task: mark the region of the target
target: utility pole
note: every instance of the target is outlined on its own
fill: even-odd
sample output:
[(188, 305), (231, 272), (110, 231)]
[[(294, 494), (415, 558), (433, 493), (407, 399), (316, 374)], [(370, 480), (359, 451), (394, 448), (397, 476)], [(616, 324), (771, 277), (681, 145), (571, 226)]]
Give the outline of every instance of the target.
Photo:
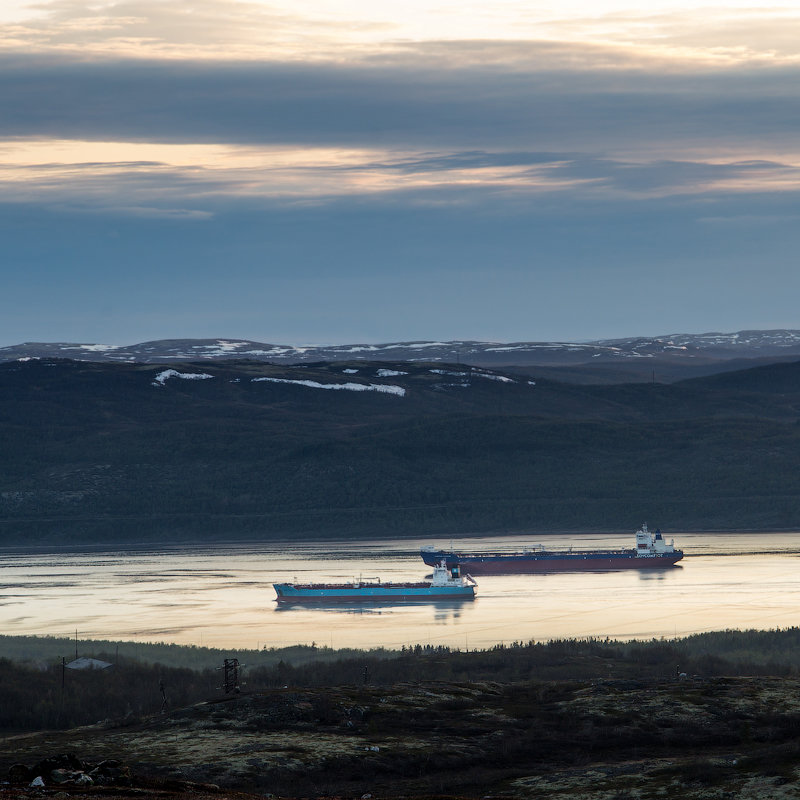
[(61, 686), (61, 691), (59, 708), (58, 717), (58, 723), (60, 726), (63, 715), (65, 684), (66, 658), (62, 655), (61, 664), (62, 677)]

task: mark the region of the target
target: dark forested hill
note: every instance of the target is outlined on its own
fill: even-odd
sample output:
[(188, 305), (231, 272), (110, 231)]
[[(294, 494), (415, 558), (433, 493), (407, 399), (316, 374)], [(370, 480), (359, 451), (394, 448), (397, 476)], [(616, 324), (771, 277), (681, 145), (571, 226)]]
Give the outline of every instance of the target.
[(800, 363), (784, 363), (670, 384), (575, 385), (454, 364), (410, 362), (333, 362), (289, 366), (247, 361), (152, 364), (109, 364), (46, 359), (0, 363), (0, 544), (232, 539), (295, 536), (354, 536), (549, 530), (629, 530), (645, 519), (668, 530), (800, 528)]

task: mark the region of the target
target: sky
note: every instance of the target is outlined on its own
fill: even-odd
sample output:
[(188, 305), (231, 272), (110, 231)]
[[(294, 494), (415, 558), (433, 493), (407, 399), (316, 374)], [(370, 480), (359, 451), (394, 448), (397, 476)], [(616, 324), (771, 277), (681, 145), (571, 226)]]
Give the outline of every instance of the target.
[(4, 0), (0, 5), (0, 346), (32, 341), (126, 344), (165, 338), (244, 338), (267, 343), (322, 344), (421, 340), (576, 341), (633, 336), (800, 327), (800, 5), (710, 0), (700, 5), (672, 2), (494, 0), (490, 3), (447, 0), (289, 0), (238, 2), (234, 0)]

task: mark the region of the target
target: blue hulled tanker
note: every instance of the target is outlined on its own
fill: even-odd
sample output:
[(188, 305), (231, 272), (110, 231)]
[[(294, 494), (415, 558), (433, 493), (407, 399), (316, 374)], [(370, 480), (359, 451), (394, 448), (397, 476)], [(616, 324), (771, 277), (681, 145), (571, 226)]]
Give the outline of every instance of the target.
[(435, 563), (431, 580), (426, 582), (382, 582), (378, 579), (355, 580), (349, 583), (335, 584), (314, 584), (278, 583), (273, 585), (277, 595), (277, 603), (382, 602), (390, 601), (395, 602), (442, 600), (470, 600), (475, 598), (475, 583), (470, 576), (463, 577), (457, 564), (449, 567), (443, 563)]

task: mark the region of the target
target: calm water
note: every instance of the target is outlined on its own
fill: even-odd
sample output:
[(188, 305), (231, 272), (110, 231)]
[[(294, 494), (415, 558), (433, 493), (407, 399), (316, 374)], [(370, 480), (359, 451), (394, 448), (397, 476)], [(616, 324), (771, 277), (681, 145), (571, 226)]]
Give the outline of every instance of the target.
[[(430, 572), (418, 555), (420, 545), (449, 546), (450, 540), (385, 540), (344, 545), (329, 543), (289, 543), (84, 553), (0, 551), (0, 632), (7, 634), (38, 634), (126, 640), (161, 641), (225, 648), (255, 648), (303, 643), (342, 647), (399, 647), (416, 643), (481, 648), (504, 642), (587, 636), (621, 638), (670, 637), (726, 628), (776, 628), (800, 624), (800, 533), (784, 534), (673, 534), (686, 556), (679, 566), (669, 570), (480, 577), (476, 601), (345, 608), (277, 608), (272, 582), (347, 580), (360, 576), (394, 580), (420, 579)], [(543, 541), (550, 547), (633, 546), (631, 536), (515, 536), (453, 540), (454, 547), (516, 549)]]

